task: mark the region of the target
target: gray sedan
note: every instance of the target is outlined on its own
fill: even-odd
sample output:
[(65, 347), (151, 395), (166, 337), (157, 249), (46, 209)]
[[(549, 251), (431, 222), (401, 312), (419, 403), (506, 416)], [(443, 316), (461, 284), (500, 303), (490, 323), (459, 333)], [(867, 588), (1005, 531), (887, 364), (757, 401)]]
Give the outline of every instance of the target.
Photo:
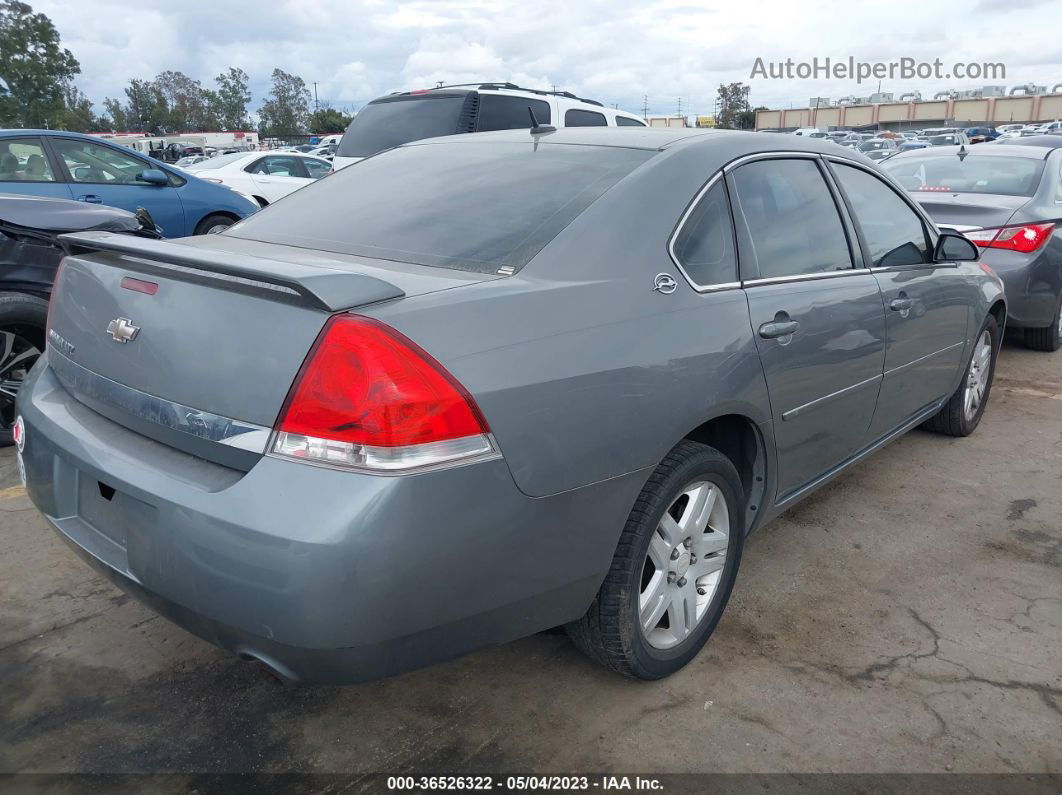
[(20, 393), (17, 443), (30, 497), (64, 541), (119, 586), (198, 635), (294, 680), (343, 683), (383, 676), (560, 625), (592, 658), (626, 675), (654, 680), (691, 661), (717, 625), (734, 584), (746, 535), (907, 430), (920, 425), (955, 437), (972, 433), (984, 415), (1006, 309), (1001, 282), (976, 262), (977, 248), (958, 233), (940, 233), (915, 202), (864, 158), (825, 141), (751, 133), (545, 127), (416, 142), (381, 154), (318, 182), (216, 235), (172, 241), (139, 240), (102, 233), (74, 234), (53, 297), (47, 350)]
[(1062, 224), (1062, 148), (1049, 145), (1012, 145), (995, 143), (990, 146), (934, 148), (902, 153), (884, 162), (881, 166), (912, 194), (940, 226), (962, 231), (983, 250), (982, 260), (1003, 279), (1008, 300), (1009, 324), (1023, 330), (1026, 345), (1036, 350), (1055, 351), (1062, 347)]

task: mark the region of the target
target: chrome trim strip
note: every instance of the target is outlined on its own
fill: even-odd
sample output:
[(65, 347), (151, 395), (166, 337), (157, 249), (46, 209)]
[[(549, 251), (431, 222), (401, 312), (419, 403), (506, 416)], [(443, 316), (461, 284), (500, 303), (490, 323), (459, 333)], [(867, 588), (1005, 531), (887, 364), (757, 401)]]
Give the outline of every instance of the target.
[(844, 395), (852, 391), (872, 383), (883, 378), (883, 374), (875, 374), (874, 376), (857, 383), (816, 399), (783, 413), (781, 417), (784, 422), (795, 417), (809, 409), (821, 403)]
[(743, 156), (729, 162), (723, 166), (724, 173), (729, 172), (741, 165), (749, 161), (762, 159), (796, 158), (818, 159), (822, 158), (825, 154), (817, 152), (798, 151), (776, 150), (778, 151), (768, 151), (755, 153)]
[[(741, 282), (737, 281), (708, 285), (700, 285), (691, 278), (682, 265), (674, 250), (674, 245), (677, 238), (681, 233), (689, 217), (699, 204), (702, 198), (723, 176), (723, 170), (714, 175), (698, 192), (685, 210), (667, 243), (667, 249), (671, 259), (679, 271), (694, 290), (700, 294), (740, 288)], [(737, 265), (737, 260), (735, 256), (735, 268)]]
[(806, 274), (800, 274), (747, 280), (742, 283), (744, 287), (813, 280), (843, 277), (861, 274), (870, 274), (871, 270), (867, 268), (850, 268), (834, 271)]
[(966, 341), (964, 340), (941, 349), (886, 371), (883, 375), (887, 376), (899, 372), (907, 368), (957, 348), (965, 345)]
[(47, 354), (48, 364), (64, 387), (105, 404), (118, 408), (137, 418), (192, 436), (239, 449), (261, 454), (266, 452), (272, 429), (201, 410), (140, 391), (93, 372), (68, 358), (53, 347), (49, 347)]

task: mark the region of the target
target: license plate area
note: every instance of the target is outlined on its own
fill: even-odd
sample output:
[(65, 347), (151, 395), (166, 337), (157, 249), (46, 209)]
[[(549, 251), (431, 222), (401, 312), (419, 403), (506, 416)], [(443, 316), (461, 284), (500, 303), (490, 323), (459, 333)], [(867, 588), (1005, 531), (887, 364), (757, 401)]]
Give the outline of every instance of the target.
[(80, 518), (98, 532), (119, 546), (125, 548), (131, 532), (138, 528), (142, 529), (153, 524), (155, 520), (156, 510), (153, 506), (132, 497), (99, 480), (82, 472), (79, 477), (78, 512)]

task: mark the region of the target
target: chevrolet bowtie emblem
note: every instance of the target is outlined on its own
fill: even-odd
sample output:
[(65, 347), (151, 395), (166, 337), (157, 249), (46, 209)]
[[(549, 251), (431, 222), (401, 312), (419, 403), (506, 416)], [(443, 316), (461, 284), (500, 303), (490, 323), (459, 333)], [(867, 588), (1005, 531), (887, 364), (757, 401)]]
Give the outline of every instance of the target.
[(106, 330), (115, 341), (124, 344), (134, 339), (141, 328), (133, 325), (131, 319), (120, 317), (111, 321)]

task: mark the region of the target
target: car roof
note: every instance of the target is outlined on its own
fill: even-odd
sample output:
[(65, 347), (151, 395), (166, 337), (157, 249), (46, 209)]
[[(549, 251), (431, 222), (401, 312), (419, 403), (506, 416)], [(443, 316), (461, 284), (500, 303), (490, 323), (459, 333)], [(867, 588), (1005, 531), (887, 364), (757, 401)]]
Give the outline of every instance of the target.
[[(528, 129), (521, 129), (461, 134), (425, 139), (407, 143), (402, 146), (457, 144), (523, 143), (533, 140), (541, 144), (597, 146), (651, 150), (660, 151), (694, 146), (721, 150), (725, 159), (760, 152), (802, 152), (848, 157), (844, 149), (828, 138), (816, 139), (800, 136), (783, 136), (761, 132), (691, 128), (585, 127), (567, 127), (532, 136)], [(859, 154), (863, 162), (873, 162)]]
[(1052, 134), (1046, 134), (1042, 135), (1030, 136), (1018, 138), (1003, 139), (1008, 143), (1002, 144), (993, 141), (993, 147), (1000, 147), (1004, 146), (1013, 147), (1020, 147), (1021, 149), (1040, 148), (1051, 150), (1058, 148), (1062, 148), (1062, 135)]
[[(1053, 150), (1048, 147), (1043, 147), (994, 143), (990, 144), (984, 143), (969, 146), (965, 149), (968, 156), (1006, 156), (1040, 160), (1047, 158)], [(933, 146), (925, 148), (909, 150), (897, 156), (907, 159), (914, 157), (925, 157), (952, 154), (957, 155), (962, 147), (958, 146)]]

